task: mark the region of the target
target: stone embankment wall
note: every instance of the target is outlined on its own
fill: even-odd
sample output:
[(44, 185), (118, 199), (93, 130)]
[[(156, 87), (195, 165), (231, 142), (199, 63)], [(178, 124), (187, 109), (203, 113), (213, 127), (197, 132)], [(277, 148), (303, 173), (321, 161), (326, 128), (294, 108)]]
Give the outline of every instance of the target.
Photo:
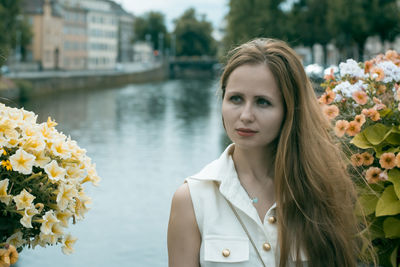
[(40, 96), (42, 95), (53, 94), (62, 91), (69, 91), (83, 89), (88, 90), (117, 87), (133, 83), (142, 83), (165, 80), (169, 78), (169, 71), (168, 66), (162, 65), (153, 69), (136, 72), (117, 72), (103, 73), (98, 75), (94, 74), (78, 74), (68, 75), (68, 73), (62, 73), (46, 77), (29, 77), (13, 78), (11, 79), (16, 86), (16, 88), (5, 90), (0, 90), (0, 97), (3, 97), (15, 100)]

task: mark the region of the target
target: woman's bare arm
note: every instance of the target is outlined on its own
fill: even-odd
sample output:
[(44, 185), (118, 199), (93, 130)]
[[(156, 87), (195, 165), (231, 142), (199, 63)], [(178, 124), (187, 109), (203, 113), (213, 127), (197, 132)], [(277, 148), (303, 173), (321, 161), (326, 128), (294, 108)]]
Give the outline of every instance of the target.
[(168, 247), (169, 267), (199, 267), (199, 256), (201, 241), (201, 236), (197, 225), (192, 202), (188, 185), (185, 183), (178, 188), (173, 197), (168, 228)]

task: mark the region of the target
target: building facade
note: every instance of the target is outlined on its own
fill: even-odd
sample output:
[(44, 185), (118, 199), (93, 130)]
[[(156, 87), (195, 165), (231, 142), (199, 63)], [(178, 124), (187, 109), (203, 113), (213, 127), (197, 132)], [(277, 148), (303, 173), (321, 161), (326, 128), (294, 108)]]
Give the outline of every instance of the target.
[(63, 21), (61, 8), (57, 1), (53, 0), (26, 0), (22, 2), (22, 10), (25, 16), (27, 16), (32, 28), (33, 37), (31, 44), (28, 48), (28, 53), (34, 62), (38, 63), (40, 69), (63, 69)]
[(63, 4), (63, 17), (64, 21), (63, 26), (63, 36), (64, 34), (63, 43), (64, 52), (63, 55), (63, 63), (64, 69), (69, 70), (74, 70), (87, 69), (88, 60), (87, 37), (87, 15), (88, 11), (80, 6), (76, 5), (67, 2)]

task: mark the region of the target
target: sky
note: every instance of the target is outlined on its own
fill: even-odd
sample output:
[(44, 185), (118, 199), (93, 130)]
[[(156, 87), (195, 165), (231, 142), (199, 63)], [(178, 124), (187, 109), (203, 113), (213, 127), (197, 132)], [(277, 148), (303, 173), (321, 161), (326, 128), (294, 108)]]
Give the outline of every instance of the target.
[(205, 14), (208, 21), (212, 22), (214, 29), (213, 38), (220, 39), (222, 34), (217, 30), (222, 27), (223, 20), (228, 11), (228, 4), (229, 0), (114, 0), (123, 6), (125, 10), (136, 15), (141, 15), (149, 11), (159, 11), (165, 14), (168, 31), (172, 31), (174, 28), (173, 20), (182, 15), (184, 11), (191, 7), (195, 8), (197, 14)]

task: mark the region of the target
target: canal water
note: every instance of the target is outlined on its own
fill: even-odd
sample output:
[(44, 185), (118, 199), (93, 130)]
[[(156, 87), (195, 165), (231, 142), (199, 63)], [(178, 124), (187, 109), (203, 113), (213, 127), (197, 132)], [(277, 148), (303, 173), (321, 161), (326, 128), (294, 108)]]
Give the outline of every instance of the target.
[(33, 111), (39, 115), (38, 122), (44, 122), (49, 115), (59, 123), (56, 128), (77, 141), (80, 146), (86, 149), (88, 154), (97, 165), (97, 170), (102, 179), (99, 187), (86, 186), (86, 192), (94, 200), (84, 220), (70, 226), (66, 231), (77, 237), (74, 254), (67, 256), (62, 254), (60, 245), (46, 248), (24, 249), (16, 266), (21, 267), (48, 267), (52, 266), (65, 267), (147, 266), (156, 267), (167, 266), (167, 229), (171, 199), (174, 192), (186, 177), (197, 172), (207, 163), (218, 157), (228, 143), (221, 123), (220, 100), (216, 93), (218, 85), (218, 80), (170, 80), (165, 82), (134, 85), (98, 91), (78, 91), (63, 93), (31, 100), (23, 104), (25, 109)]

